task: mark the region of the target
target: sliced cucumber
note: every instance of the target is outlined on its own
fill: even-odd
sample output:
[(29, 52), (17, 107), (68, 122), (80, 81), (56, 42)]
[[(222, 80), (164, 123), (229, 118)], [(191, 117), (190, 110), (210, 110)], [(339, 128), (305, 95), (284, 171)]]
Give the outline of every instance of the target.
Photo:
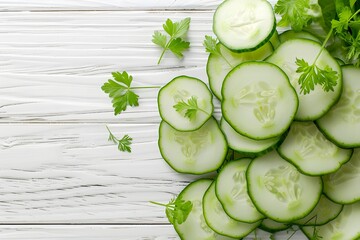
[(221, 92), (221, 88), (225, 77), (230, 71), (232, 69), (239, 64), (245, 61), (254, 60), (262, 60), (269, 56), (273, 52), (273, 48), (271, 44), (267, 43), (261, 47), (251, 52), (235, 53), (231, 51), (224, 46), (220, 43), (218, 43), (220, 49), (221, 55), (215, 54), (210, 54), (208, 58), (207, 65), (207, 73), (209, 81), (210, 88), (216, 97), (220, 100), (222, 99)]
[(250, 51), (254, 50), (265, 44), (271, 37), (276, 29), (276, 21), (271, 4), (265, 0), (226, 0), (219, 5), (214, 14), (213, 21), (213, 31), (223, 45), (235, 52)]
[(269, 41), (275, 50), (280, 44), (281, 44), (278, 32), (275, 30), (272, 36)]
[(219, 234), (235, 238), (240, 238), (244, 237), (254, 230), (262, 222), (260, 221), (253, 223), (246, 223), (234, 220), (227, 215), (222, 206), (219, 200), (217, 199), (215, 191), (215, 183), (212, 183), (209, 188), (206, 192), (203, 198), (203, 207), (204, 217), (209, 227)]
[(334, 172), (341, 167), (341, 165), (348, 161), (352, 154), (352, 149), (342, 149), (338, 147), (330, 141), (321, 133), (313, 122), (293, 122), (291, 126), (288, 135), (278, 149), (279, 154), (284, 158), (293, 164), (302, 172), (309, 175), (322, 175)]
[(360, 69), (353, 66), (342, 66), (343, 78), (344, 85), (343, 92), (339, 101), (326, 115), (316, 121), (317, 124), (321, 131), (332, 141), (338, 145), (345, 148), (360, 147), (360, 76)]
[(267, 218), (265, 219), (264, 219), (259, 227), (260, 228), (266, 231), (271, 232), (276, 232), (288, 229), (292, 224), (290, 223), (285, 223), (277, 222), (271, 219)]
[(329, 198), (335, 202), (342, 204), (347, 204), (355, 202), (360, 200), (360, 148), (356, 148), (350, 160), (334, 173), (327, 175), (323, 176), (324, 186), (324, 192)]
[[(158, 94), (158, 107), (161, 118), (174, 128), (180, 131), (192, 131), (200, 128), (212, 115), (214, 108), (212, 101), (212, 95), (205, 83), (198, 79), (186, 76), (179, 76), (170, 81), (170, 82), (161, 88)], [(174, 106), (180, 102), (186, 102), (193, 97), (195, 97), (199, 108), (196, 112), (195, 118), (193, 119), (186, 117), (184, 111), (177, 111)]]
[[(340, 67), (336, 60), (324, 49), (322, 49), (320, 44), (311, 40), (305, 39), (294, 39), (283, 42), (266, 61), (276, 64), (285, 71), (289, 78), (291, 83), (296, 90), (299, 100), (299, 109), (294, 119), (304, 121), (318, 119), (326, 113), (338, 100), (341, 94), (342, 84), (342, 76)], [(296, 59), (303, 59), (309, 63), (313, 63), (316, 56), (319, 52), (322, 52), (316, 63), (317, 67), (323, 69), (328, 65), (335, 71), (338, 73), (337, 84), (334, 88), (334, 91), (325, 92), (320, 85), (316, 85), (314, 90), (307, 94), (300, 93), (300, 84), (297, 82), (301, 74), (296, 72), (298, 67), (296, 64)], [(322, 103), (320, 104), (313, 104), (315, 103)]]
[(212, 182), (212, 180), (206, 179), (201, 179), (196, 181), (189, 184), (179, 195), (184, 201), (192, 201), (193, 207), (185, 222), (181, 224), (175, 222), (174, 227), (176, 231), (182, 240), (232, 240), (233, 238), (222, 236), (216, 233), (210, 228), (206, 224), (203, 214), (202, 203), (202, 199), (205, 192), (208, 188)]
[(242, 159), (230, 162), (222, 169), (216, 180), (215, 186), (216, 190), (216, 195), (218, 199), (221, 203), (223, 207), (225, 212), (232, 218), (239, 221), (252, 223), (260, 220), (265, 217), (260, 213), (258, 211), (253, 204), (247, 192), (246, 173), (247, 168), (251, 161), (251, 159), (244, 158), (246, 159)]
[(295, 167), (280, 157), (276, 151), (273, 151), (253, 160), (247, 170), (247, 179), (249, 195), (259, 211), (267, 217), (279, 222), (290, 222), (304, 217), (311, 212), (318, 202), (320, 198), (322, 190), (322, 182), (320, 177), (314, 177), (301, 174)]
[(161, 154), (165, 161), (175, 170), (182, 173), (198, 174), (202, 174), (214, 171), (220, 167), (225, 158), (227, 151), (227, 145), (226, 140), (219, 127), (218, 124), (214, 118), (210, 118), (200, 129), (190, 132), (182, 132), (173, 128), (163, 120), (160, 124), (159, 131), (159, 139), (158, 143)]
[(257, 153), (264, 152), (268, 150), (273, 148), (279, 141), (281, 138), (281, 136), (267, 139), (263, 140), (255, 140), (242, 135), (237, 132), (228, 124), (224, 118), (222, 118), (220, 124), (220, 126), (227, 140), (229, 147), (234, 150), (245, 153)]
[(253, 139), (266, 139), (279, 136), (287, 130), (293, 119), (298, 107), (298, 101), (295, 90), (291, 86), (285, 73), (275, 65), (267, 62), (249, 62), (242, 63), (229, 72), (224, 81), (222, 89), (223, 100), (221, 105), (223, 116), (227, 122), (231, 125), (234, 130), (243, 135)]
[(295, 221), (294, 223), (300, 225), (312, 226), (315, 225), (321, 225), (325, 224), (334, 219), (339, 215), (343, 208), (343, 205), (335, 203), (329, 199), (324, 195), (322, 195), (318, 203), (314, 209), (304, 218)]
[(317, 236), (325, 240), (359, 240), (360, 236), (360, 202), (358, 202), (349, 205), (345, 205), (342, 211), (337, 218), (324, 225), (320, 226), (316, 226), (316, 228), (312, 227), (302, 227), (302, 231), (307, 235), (309, 239), (314, 239), (314, 231)]
[(321, 41), (316, 37), (310, 33), (305, 31), (296, 32), (293, 30), (287, 30), (279, 35), (280, 42), (282, 43), (288, 40), (293, 39), (299, 39), (299, 38), (303, 39), (307, 39), (315, 41), (319, 43), (321, 43)]

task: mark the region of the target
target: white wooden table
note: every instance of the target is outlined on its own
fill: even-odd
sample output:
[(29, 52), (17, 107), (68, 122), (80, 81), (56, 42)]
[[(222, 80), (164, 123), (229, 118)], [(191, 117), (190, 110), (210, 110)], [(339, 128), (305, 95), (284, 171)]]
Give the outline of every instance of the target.
[[(177, 75), (191, 75), (207, 81), (205, 70), (207, 56), (202, 45), (205, 34), (211, 34), (212, 15), (220, 0), (137, 0), (0, 0), (0, 239), (179, 239), (165, 217), (163, 209), (148, 203), (149, 200), (165, 202), (180, 191), (191, 181), (201, 177), (177, 174), (162, 160), (157, 147), (157, 130), (160, 119), (156, 103), (157, 90), (137, 90), (141, 98), (139, 107), (133, 108), (118, 116), (114, 116), (110, 100), (99, 87), (109, 78), (112, 71), (127, 71), (134, 76), (134, 85), (163, 85)], [(191, 50), (185, 53), (185, 59), (180, 61), (170, 54), (166, 54), (160, 66), (156, 64), (160, 51), (151, 41), (153, 30), (161, 30), (162, 23), (168, 18), (178, 20), (190, 16), (192, 21), (188, 37), (191, 43)], [(118, 137), (128, 133), (134, 140), (131, 154), (119, 152), (113, 144), (107, 141), (107, 124)]]

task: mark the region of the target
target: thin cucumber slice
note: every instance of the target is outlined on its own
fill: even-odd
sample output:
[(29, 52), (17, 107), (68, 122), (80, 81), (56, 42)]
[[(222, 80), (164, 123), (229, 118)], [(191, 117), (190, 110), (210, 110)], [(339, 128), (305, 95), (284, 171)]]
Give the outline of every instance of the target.
[(290, 84), (286, 75), (282, 70), (272, 63), (262, 62), (250, 61), (242, 63), (229, 72), (224, 81), (222, 89), (223, 100), (221, 105), (223, 116), (227, 122), (231, 125), (234, 130), (243, 135), (253, 139), (266, 139), (279, 136), (287, 130), (291, 123), (297, 110), (298, 102), (296, 92)]
[(334, 172), (341, 167), (341, 165), (348, 161), (352, 154), (352, 149), (342, 149), (338, 147), (330, 141), (321, 133), (313, 122), (293, 122), (291, 126), (288, 135), (278, 149), (279, 154), (284, 158), (293, 164), (303, 173), (309, 175), (322, 175)]
[(322, 190), (322, 182), (320, 177), (314, 177), (301, 174), (293, 165), (280, 157), (276, 151), (273, 151), (253, 160), (247, 170), (247, 179), (249, 195), (259, 211), (267, 217), (279, 222), (290, 222), (304, 217), (311, 212), (318, 202), (320, 198)]
[(206, 192), (203, 198), (203, 207), (204, 217), (207, 224), (211, 228), (216, 232), (222, 235), (231, 237), (236, 238), (241, 238), (246, 236), (255, 229), (258, 227), (261, 221), (254, 223), (246, 223), (234, 220), (227, 215), (222, 206), (219, 200), (217, 199), (215, 191), (215, 183), (212, 183), (209, 188)]
[[(320, 85), (316, 85), (313, 91), (305, 95), (300, 92), (300, 85), (298, 81), (301, 74), (296, 72), (298, 67), (296, 64), (296, 59), (303, 59), (312, 65), (317, 54), (321, 51), (321, 45), (314, 41), (306, 39), (292, 39), (282, 43), (266, 61), (270, 62), (275, 64), (285, 71), (289, 78), (292, 85), (295, 89), (299, 98), (299, 109), (294, 119), (302, 121), (316, 120), (325, 114), (338, 100), (341, 94), (342, 86), (342, 76), (340, 67), (336, 60), (328, 53), (326, 49), (323, 50), (316, 63), (317, 67), (324, 69), (328, 64), (338, 75), (337, 84), (334, 88), (334, 91), (325, 92)], [(313, 104), (315, 103), (322, 103), (320, 104)]]
[(345, 164), (337, 171), (331, 174), (323, 176), (324, 186), (324, 192), (329, 198), (335, 202), (342, 204), (349, 204), (360, 200), (360, 148), (356, 148), (350, 160)]
[(220, 126), (227, 140), (229, 147), (234, 150), (241, 152), (248, 153), (257, 153), (264, 152), (268, 150), (273, 148), (279, 141), (281, 138), (281, 136), (267, 139), (263, 140), (255, 140), (242, 135), (237, 132), (228, 124), (224, 118), (222, 118), (220, 124)]
[[(342, 211), (337, 218), (324, 225), (316, 226), (315, 231), (317, 236), (321, 237), (321, 239), (328, 240), (359, 240), (360, 236), (360, 201), (349, 205), (345, 205)], [(302, 227), (302, 231), (306, 234), (309, 239), (314, 239), (314, 227)]]
[[(175, 78), (161, 88), (158, 94), (158, 107), (161, 118), (174, 128), (180, 131), (192, 131), (200, 128), (212, 115), (214, 108), (212, 101), (212, 95), (205, 83), (198, 79), (187, 76), (180, 76)], [(192, 97), (196, 98), (198, 108), (194, 119), (187, 118), (185, 114), (186, 111), (177, 111), (174, 106), (180, 102), (184, 102), (187, 103)]]
[(213, 31), (223, 45), (235, 52), (250, 51), (254, 50), (265, 44), (271, 37), (276, 29), (276, 21), (271, 4), (265, 0), (226, 0), (218, 6), (213, 17)]
[(177, 172), (195, 174), (202, 174), (214, 171), (220, 167), (224, 160), (227, 152), (227, 145), (226, 140), (221, 131), (218, 124), (214, 118), (210, 118), (200, 129), (190, 132), (182, 132), (175, 129), (165, 122), (163, 120), (160, 124), (159, 131), (159, 139), (158, 143), (161, 154), (165, 161)]
[(278, 32), (275, 30), (272, 36), (269, 41), (275, 50), (280, 44), (281, 44)]
[(206, 70), (209, 81), (210, 88), (216, 97), (220, 100), (222, 99), (221, 92), (221, 88), (224, 80), (227, 74), (236, 66), (241, 63), (245, 61), (254, 60), (262, 60), (269, 56), (273, 52), (273, 48), (271, 44), (267, 43), (259, 48), (251, 52), (235, 53), (231, 51), (224, 46), (220, 43), (218, 43), (220, 50), (221, 55), (215, 54), (210, 54), (208, 58)]
[(279, 39), (281, 43), (282, 43), (288, 40), (293, 39), (299, 39), (299, 38), (312, 40), (317, 42), (320, 43), (322, 42), (316, 37), (310, 33), (305, 31), (296, 32), (293, 30), (287, 30), (279, 35)]
[(326, 115), (316, 121), (316, 123), (320, 129), (331, 141), (340, 146), (346, 148), (360, 147), (360, 76), (360, 69), (353, 66), (342, 66), (343, 78), (343, 92), (339, 101)]
[(322, 195), (318, 203), (314, 209), (304, 218), (295, 221), (294, 223), (300, 225), (312, 226), (315, 225), (322, 225), (327, 223), (334, 219), (339, 215), (343, 208), (343, 205), (335, 203), (329, 199), (324, 195)]
[(242, 159), (230, 162), (223, 168), (217, 178), (215, 183), (216, 195), (218, 199), (221, 203), (223, 207), (225, 212), (232, 218), (238, 221), (253, 223), (259, 221), (265, 217), (260, 213), (258, 211), (253, 204), (247, 192), (246, 173), (247, 168), (251, 161), (251, 159), (245, 159)]
[(203, 214), (202, 203), (202, 199), (205, 192), (213, 181), (209, 179), (201, 179), (196, 181), (189, 184), (178, 196), (182, 198), (185, 201), (192, 201), (193, 207), (185, 222), (181, 224), (175, 222), (174, 227), (176, 231), (182, 240), (232, 240), (233, 238), (222, 236), (216, 233), (210, 228), (206, 224)]
[(292, 224), (290, 223), (285, 223), (277, 222), (271, 219), (267, 218), (265, 219), (264, 219), (259, 227), (260, 228), (266, 231), (274, 233), (275, 232), (276, 232), (288, 229)]

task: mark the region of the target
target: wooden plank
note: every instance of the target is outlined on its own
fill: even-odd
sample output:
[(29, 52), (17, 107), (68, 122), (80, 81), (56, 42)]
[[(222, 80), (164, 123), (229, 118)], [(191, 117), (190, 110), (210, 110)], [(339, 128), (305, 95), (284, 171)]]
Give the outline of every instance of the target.
[(157, 147), (158, 124), (116, 124), (108, 125), (115, 135), (120, 137), (124, 134), (129, 134), (134, 140), (131, 154), (119, 152), (113, 143), (107, 141), (108, 134), (104, 124), (13, 124), (7, 125), (1, 124), (0, 129), (0, 196), (0, 223), (30, 223), (34, 222), (51, 223), (96, 223), (100, 222), (109, 223), (166, 223), (163, 209), (149, 203), (150, 200), (166, 202), (175, 195), (179, 193), (188, 182), (201, 177), (177, 174), (163, 161)]
[(130, 109), (127, 114), (119, 118), (113, 116), (110, 100), (100, 89), (101, 85), (109, 78), (112, 71), (126, 70), (134, 76), (134, 85), (163, 85), (177, 75), (191, 75), (207, 81), (205, 66), (207, 59), (202, 43), (205, 34), (211, 34), (211, 12), (176, 12), (170, 13), (176, 19), (181, 19), (187, 16), (192, 17), (192, 26), (188, 37), (192, 44), (191, 50), (185, 53), (185, 59), (180, 61), (170, 54), (166, 55), (160, 66), (156, 64), (160, 51), (151, 41), (151, 36), (154, 30), (159, 29), (169, 13), (159, 12), (143, 12), (138, 12), (63, 12), (42, 13), (36, 12), (6, 13), (0, 14), (0, 122), (52, 122), (56, 121), (77, 122), (116, 122), (120, 121), (135, 122), (150, 122), (154, 123), (159, 121), (156, 104), (157, 90), (139, 90), (138, 94), (142, 97), (139, 108)]
[(179, 1), (175, 0), (149, 0), (138, 2), (140, 1), (124, 0), (108, 0), (104, 1), (100, 0), (70, 0), (52, 1), (30, 0), (19, 0), (15, 1), (7, 0), (0, 0), (0, 11), (57, 11), (72, 10), (70, 11), (79, 10), (85, 11), (96, 10), (96, 11), (103, 10), (112, 10), (110, 11), (118, 10), (122, 11), (127, 10), (150, 9), (180, 9), (184, 10), (201, 9), (214, 9), (223, 1), (219, 0), (198, 0), (200, 1), (184, 0)]
[[(49, 240), (90, 240), (88, 239), (98, 240), (174, 240), (179, 238), (171, 225), (140, 225), (126, 226), (96, 225), (74, 226), (54, 225), (56, 226), (41, 226), (37, 225), (19, 226), (3, 225), (0, 229), (0, 238), (10, 240), (40, 240), (44, 239)], [(275, 234), (274, 235), (275, 239), (288, 239), (293, 231), (285, 231)], [(270, 234), (260, 230), (257, 230), (257, 239), (269, 239)], [(295, 240), (307, 239), (300, 231), (297, 231), (295, 235), (290, 239)], [(253, 240), (255, 236), (253, 232), (243, 240)]]

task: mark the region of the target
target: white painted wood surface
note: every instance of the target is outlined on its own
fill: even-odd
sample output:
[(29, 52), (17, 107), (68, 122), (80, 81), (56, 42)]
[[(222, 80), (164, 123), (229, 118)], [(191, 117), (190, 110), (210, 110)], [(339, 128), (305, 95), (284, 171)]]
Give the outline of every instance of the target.
[[(99, 88), (110, 76), (110, 72), (126, 70), (134, 76), (134, 85), (163, 85), (177, 75), (191, 75), (206, 81), (205, 67), (207, 56), (202, 46), (204, 35), (211, 34), (212, 15), (215, 8), (222, 1), (216, 0), (151, 0), (143, 1), (121, 0), (63, 0), (59, 1), (27, 0), (0, 0), (0, 224), (0, 239), (147, 239), (178, 239), (172, 227), (167, 223), (163, 209), (149, 204), (149, 200), (166, 202), (191, 181), (204, 176), (177, 175), (162, 159), (157, 148), (157, 130), (160, 119), (156, 103), (157, 90), (139, 90), (140, 107), (130, 109), (119, 116), (114, 116), (109, 98)], [(191, 50), (186, 52), (184, 60), (179, 60), (167, 53), (160, 66), (156, 64), (160, 50), (150, 42), (153, 30), (160, 30), (162, 23), (169, 17), (175, 20), (192, 17), (188, 38), (191, 43)], [(129, 134), (134, 138), (133, 153), (120, 153), (107, 138), (106, 124), (118, 135)], [(218, 102), (215, 102), (217, 116), (219, 112)]]

